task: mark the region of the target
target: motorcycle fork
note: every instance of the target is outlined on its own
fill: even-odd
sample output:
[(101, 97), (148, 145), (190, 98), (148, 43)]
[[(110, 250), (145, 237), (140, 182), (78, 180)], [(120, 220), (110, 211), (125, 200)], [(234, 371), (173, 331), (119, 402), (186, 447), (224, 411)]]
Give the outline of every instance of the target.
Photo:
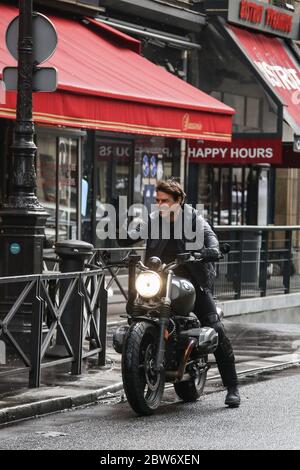
[(169, 320), (171, 312), (171, 293), (173, 272), (169, 271), (167, 276), (166, 289), (166, 294), (164, 299), (160, 310), (159, 333), (157, 347), (157, 352), (155, 364), (155, 368), (158, 372), (164, 368), (164, 361), (166, 346), (166, 342), (168, 338), (168, 328)]

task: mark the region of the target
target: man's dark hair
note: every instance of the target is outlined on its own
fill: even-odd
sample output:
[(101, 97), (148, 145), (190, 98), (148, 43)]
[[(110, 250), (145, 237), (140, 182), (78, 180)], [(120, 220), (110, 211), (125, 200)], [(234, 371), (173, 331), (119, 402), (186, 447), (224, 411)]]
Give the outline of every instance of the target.
[(185, 201), (186, 197), (186, 193), (184, 191), (182, 186), (179, 182), (174, 179), (170, 179), (163, 181), (165, 180), (158, 181), (156, 188), (156, 191), (159, 191), (163, 192), (172, 196), (175, 202), (177, 202), (180, 198), (182, 199), (181, 203), (182, 205)]

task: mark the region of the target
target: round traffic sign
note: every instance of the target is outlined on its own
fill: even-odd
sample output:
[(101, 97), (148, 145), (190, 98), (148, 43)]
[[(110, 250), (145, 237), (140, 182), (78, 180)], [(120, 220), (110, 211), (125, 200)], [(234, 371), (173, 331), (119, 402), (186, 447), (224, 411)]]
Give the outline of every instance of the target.
[[(39, 13), (35, 13), (33, 17), (33, 59), (35, 63), (39, 64), (48, 60), (52, 56), (56, 49), (58, 40), (56, 30), (52, 22), (45, 16)], [(9, 51), (14, 58), (18, 61), (18, 47), (19, 25), (19, 15), (12, 20), (7, 29), (6, 34), (6, 44)]]

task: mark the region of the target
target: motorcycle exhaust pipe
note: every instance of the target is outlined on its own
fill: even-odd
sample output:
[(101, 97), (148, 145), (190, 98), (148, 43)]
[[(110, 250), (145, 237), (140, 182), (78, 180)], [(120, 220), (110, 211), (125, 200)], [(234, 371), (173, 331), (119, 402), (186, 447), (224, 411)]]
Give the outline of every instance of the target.
[(155, 364), (155, 370), (159, 372), (159, 371), (163, 369), (163, 363), (165, 352), (165, 343), (166, 339), (165, 332), (167, 329), (168, 324), (168, 320), (164, 319), (163, 318), (160, 322), (159, 329), (159, 334), (157, 350), (157, 354)]
[(184, 355), (177, 371), (166, 371), (166, 375), (169, 380), (179, 381), (183, 378), (186, 366), (189, 360), (191, 353), (198, 342), (199, 341), (195, 338), (190, 338), (189, 343), (185, 350)]

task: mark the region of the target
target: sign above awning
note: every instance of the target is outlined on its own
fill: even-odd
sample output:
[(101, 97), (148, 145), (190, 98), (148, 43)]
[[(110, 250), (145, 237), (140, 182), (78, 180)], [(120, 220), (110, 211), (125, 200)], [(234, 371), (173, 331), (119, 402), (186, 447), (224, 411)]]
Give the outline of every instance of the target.
[(300, 134), (300, 65), (298, 61), (291, 51), (282, 39), (259, 33), (256, 33), (227, 24), (227, 29), (231, 36), (265, 81), (268, 86), (277, 96), (284, 106), (284, 118), (292, 128), (296, 134)]
[(196, 141), (189, 141), (188, 152), (188, 158), (191, 163), (197, 163), (220, 164), (225, 165), (227, 164), (240, 166), (242, 164), (250, 165), (257, 164), (280, 164), (282, 160), (282, 145), (280, 139), (256, 138), (250, 137), (248, 138), (234, 138), (231, 143), (219, 143), (207, 142), (200, 143)]
[(279, 36), (294, 39), (298, 39), (299, 35), (299, 15), (286, 9), (270, 4), (272, 2), (265, 2), (258, 0), (228, 0), (228, 21), (242, 26)]
[[(110, 27), (92, 19), (81, 22), (65, 18), (50, 16), (58, 35), (58, 46), (54, 56), (46, 63), (58, 70), (58, 91), (54, 93), (37, 93), (34, 98), (34, 118), (36, 122), (51, 124), (129, 133), (209, 140), (230, 141), (233, 109), (204, 93), (142, 57), (138, 52), (140, 48), (139, 42)], [(5, 66), (14, 65), (5, 47), (5, 34), (8, 23), (18, 14), (18, 9), (1, 3), (0, 8), (0, 72)], [(15, 118), (16, 93), (8, 92), (5, 103), (0, 104), (0, 117)]]

